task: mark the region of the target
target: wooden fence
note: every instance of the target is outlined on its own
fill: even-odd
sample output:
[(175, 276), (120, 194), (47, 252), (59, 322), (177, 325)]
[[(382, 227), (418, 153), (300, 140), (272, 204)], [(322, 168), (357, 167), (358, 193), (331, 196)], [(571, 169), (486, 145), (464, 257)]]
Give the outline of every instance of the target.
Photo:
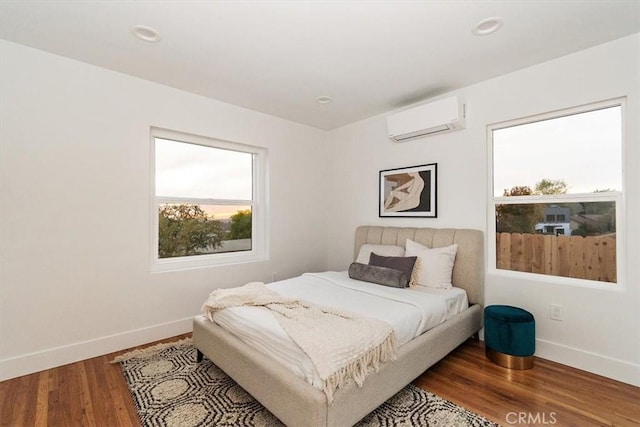
[(616, 241), (615, 236), (590, 236), (586, 237), (574, 236), (509, 233), (497, 233), (496, 250), (497, 268), (502, 269), (593, 280), (616, 283)]

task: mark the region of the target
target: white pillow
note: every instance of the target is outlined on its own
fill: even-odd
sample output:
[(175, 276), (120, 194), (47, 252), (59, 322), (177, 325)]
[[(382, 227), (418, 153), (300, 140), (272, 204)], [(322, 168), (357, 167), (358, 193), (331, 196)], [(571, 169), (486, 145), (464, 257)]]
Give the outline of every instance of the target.
[(414, 286), (416, 285), (434, 288), (447, 289), (452, 288), (452, 272), (457, 251), (457, 243), (446, 247), (430, 248), (407, 238), (405, 256), (417, 256), (417, 257), (410, 283)]
[(398, 256), (402, 257), (405, 253), (405, 249), (399, 246), (390, 245), (363, 244), (360, 249), (357, 257), (356, 262), (364, 264), (368, 264), (371, 252), (373, 252), (381, 256)]

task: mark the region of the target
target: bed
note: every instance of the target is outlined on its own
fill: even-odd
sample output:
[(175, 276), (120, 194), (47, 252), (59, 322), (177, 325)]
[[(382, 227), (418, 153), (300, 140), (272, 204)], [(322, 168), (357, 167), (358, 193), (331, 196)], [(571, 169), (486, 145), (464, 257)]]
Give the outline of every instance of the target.
[(458, 245), (452, 276), (453, 285), (466, 291), (469, 307), (454, 316), (399, 347), (396, 360), (383, 365), (378, 372), (370, 374), (361, 388), (352, 382), (335, 391), (333, 403), (328, 404), (327, 397), (323, 392), (272, 359), (203, 316), (195, 316), (193, 323), (193, 342), (199, 353), (203, 354), (217, 365), (283, 422), (289, 426), (351, 426), (400, 390), (470, 337), (477, 333), (482, 326), (483, 282), (483, 236), (480, 230), (361, 226), (355, 231), (354, 260), (363, 244), (378, 244), (403, 246), (407, 238), (431, 248), (445, 247), (454, 244)]

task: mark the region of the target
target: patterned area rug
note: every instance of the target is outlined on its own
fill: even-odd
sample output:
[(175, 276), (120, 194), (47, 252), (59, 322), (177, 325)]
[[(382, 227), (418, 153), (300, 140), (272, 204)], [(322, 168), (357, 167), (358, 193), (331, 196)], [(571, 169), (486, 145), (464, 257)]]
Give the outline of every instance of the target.
[[(143, 426), (174, 426), (178, 427), (205, 426), (231, 426), (235, 427), (264, 426), (283, 426), (281, 422), (221, 370), (206, 358), (200, 363), (195, 363), (196, 351), (189, 338), (175, 343), (161, 344), (146, 349), (136, 350), (116, 358), (112, 363), (120, 363)], [(358, 427), (379, 426), (436, 426), (440, 427), (463, 426), (485, 427), (498, 425), (484, 418), (412, 385), (410, 384), (358, 423)]]

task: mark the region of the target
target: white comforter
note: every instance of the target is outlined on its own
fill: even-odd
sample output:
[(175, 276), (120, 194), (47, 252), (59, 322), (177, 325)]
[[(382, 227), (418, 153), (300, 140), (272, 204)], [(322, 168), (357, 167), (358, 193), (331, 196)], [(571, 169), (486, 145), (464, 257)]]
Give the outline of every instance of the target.
[[(331, 307), (365, 317), (375, 318), (389, 323), (394, 330), (398, 347), (439, 324), (468, 307), (467, 297), (464, 290), (456, 288), (445, 290), (420, 287), (404, 289), (392, 288), (350, 279), (347, 272), (326, 272), (322, 273), (308, 273), (298, 277), (269, 284), (268, 288), (288, 297), (300, 299), (320, 306)], [(278, 361), (286, 367), (316, 387), (322, 390), (323, 383), (309, 359), (289, 337), (267, 308), (249, 306), (227, 308), (213, 314), (213, 320), (249, 345)]]

